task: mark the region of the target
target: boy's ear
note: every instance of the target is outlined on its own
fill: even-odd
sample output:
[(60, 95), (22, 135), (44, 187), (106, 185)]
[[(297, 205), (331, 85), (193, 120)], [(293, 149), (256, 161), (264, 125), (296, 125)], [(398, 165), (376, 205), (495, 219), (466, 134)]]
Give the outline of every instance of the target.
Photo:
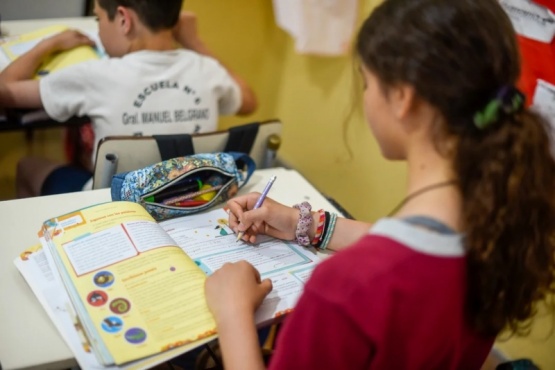
[(126, 35), (131, 31), (132, 27), (132, 15), (130, 9), (122, 6), (118, 6), (116, 10), (116, 15), (115, 20), (117, 25), (118, 24), (124, 35)]

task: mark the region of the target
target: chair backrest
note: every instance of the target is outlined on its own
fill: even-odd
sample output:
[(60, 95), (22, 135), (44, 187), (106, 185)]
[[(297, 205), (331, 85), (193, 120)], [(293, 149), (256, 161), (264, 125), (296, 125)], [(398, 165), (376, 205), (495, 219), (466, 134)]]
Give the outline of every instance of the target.
[[(108, 136), (100, 140), (97, 150), (93, 180), (93, 189), (110, 187), (112, 176), (117, 173), (135, 170), (176, 156), (198, 153), (206, 153), (226, 151), (236, 151), (248, 153), (254, 160), (258, 168), (267, 167), (267, 160), (269, 153), (269, 139), (275, 140), (280, 138), (282, 125), (281, 121), (275, 119), (258, 123), (254, 123), (233, 127), (228, 130), (221, 130), (208, 133), (185, 135), (137, 136)], [(248, 129), (247, 135), (241, 135), (243, 127)], [(252, 129), (255, 125), (254, 133)]]

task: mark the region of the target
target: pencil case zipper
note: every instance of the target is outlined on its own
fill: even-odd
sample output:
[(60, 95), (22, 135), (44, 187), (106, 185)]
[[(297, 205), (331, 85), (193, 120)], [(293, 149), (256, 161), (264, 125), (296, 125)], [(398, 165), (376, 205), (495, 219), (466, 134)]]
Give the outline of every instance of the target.
[[(185, 209), (192, 210), (208, 207), (221, 196), (220, 195), (236, 180), (234, 174), (224, 171), (216, 167), (204, 167), (192, 170), (177, 177), (153, 191), (144, 194), (140, 197), (140, 201), (146, 205), (155, 206), (168, 209), (181, 210)], [(156, 195), (173, 186), (177, 183), (188, 177), (200, 172), (215, 172), (229, 178), (222, 186), (211, 200), (204, 204), (190, 207), (168, 205), (163, 203), (146, 201), (145, 199)]]

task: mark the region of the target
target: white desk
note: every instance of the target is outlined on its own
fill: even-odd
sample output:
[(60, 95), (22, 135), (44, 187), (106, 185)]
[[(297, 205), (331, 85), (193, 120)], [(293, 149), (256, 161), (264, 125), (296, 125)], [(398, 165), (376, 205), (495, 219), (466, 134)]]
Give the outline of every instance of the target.
[[(0, 362), (3, 370), (28, 368), (39, 369), (52, 369), (67, 368), (77, 365), (72, 354), (59, 334), (53, 324), (16, 268), (13, 261), (24, 249), (38, 243), (37, 232), (46, 219), (87, 206), (111, 200), (108, 188), (91, 191), (0, 202), (1, 223), (4, 227), (0, 252)], [(313, 186), (296, 171), (281, 168), (257, 170), (239, 193), (243, 194), (253, 191), (262, 191), (271, 176), (276, 175), (277, 179), (270, 192), (269, 196), (285, 204), (290, 205), (307, 200), (317, 209), (321, 208), (332, 211), (337, 211)]]
[[(93, 38), (102, 51), (102, 47), (98, 35), (98, 26), (95, 17), (77, 17), (73, 18), (60, 18), (46, 19), (7, 21), (0, 22), (0, 28), (2, 32), (1, 43), (3, 39), (9, 40), (11, 37), (37, 30), (46, 27), (56, 25), (64, 25), (70, 28), (78, 29)], [(8, 119), (4, 113), (0, 109), (0, 131), (27, 130), (38, 128), (58, 127), (70, 124), (75, 125), (81, 124), (90, 120), (88, 118), (82, 119), (71, 119), (66, 122), (58, 122), (48, 119), (45, 112), (40, 118), (26, 125), (22, 125), (18, 118)], [(6, 67), (10, 61), (4, 53), (0, 50), (0, 71)]]
[(89, 31), (96, 31), (98, 27), (95, 17), (82, 17), (60, 18), (41, 19), (23, 20), (18, 20), (2, 21), (0, 24), (2, 31), (2, 36), (13, 36), (29, 32), (37, 29), (54, 25), (65, 25), (72, 28)]
[[(0, 24), (2, 36), (8, 38), (19, 35), (40, 29), (46, 27), (56, 25), (63, 25), (83, 31), (92, 36), (98, 34), (98, 26), (95, 17), (78, 17), (74, 18), (64, 18), (42, 19), (31, 20), (3, 21)], [(9, 62), (8, 58), (0, 51), (0, 70), (2, 70)], [(98, 43), (99, 40), (95, 38)]]

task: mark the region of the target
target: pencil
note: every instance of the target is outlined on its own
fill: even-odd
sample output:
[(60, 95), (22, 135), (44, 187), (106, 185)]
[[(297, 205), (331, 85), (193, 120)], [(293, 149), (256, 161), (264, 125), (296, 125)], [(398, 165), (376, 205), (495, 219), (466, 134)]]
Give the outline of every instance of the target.
[[(257, 201), (255, 204), (253, 209), (256, 209), (260, 207), (263, 203), (269, 191), (273, 184), (276, 179), (276, 175), (272, 176), (262, 192)], [(244, 231), (240, 231), (237, 236), (236, 242), (240, 240), (243, 236), (244, 235)]]

